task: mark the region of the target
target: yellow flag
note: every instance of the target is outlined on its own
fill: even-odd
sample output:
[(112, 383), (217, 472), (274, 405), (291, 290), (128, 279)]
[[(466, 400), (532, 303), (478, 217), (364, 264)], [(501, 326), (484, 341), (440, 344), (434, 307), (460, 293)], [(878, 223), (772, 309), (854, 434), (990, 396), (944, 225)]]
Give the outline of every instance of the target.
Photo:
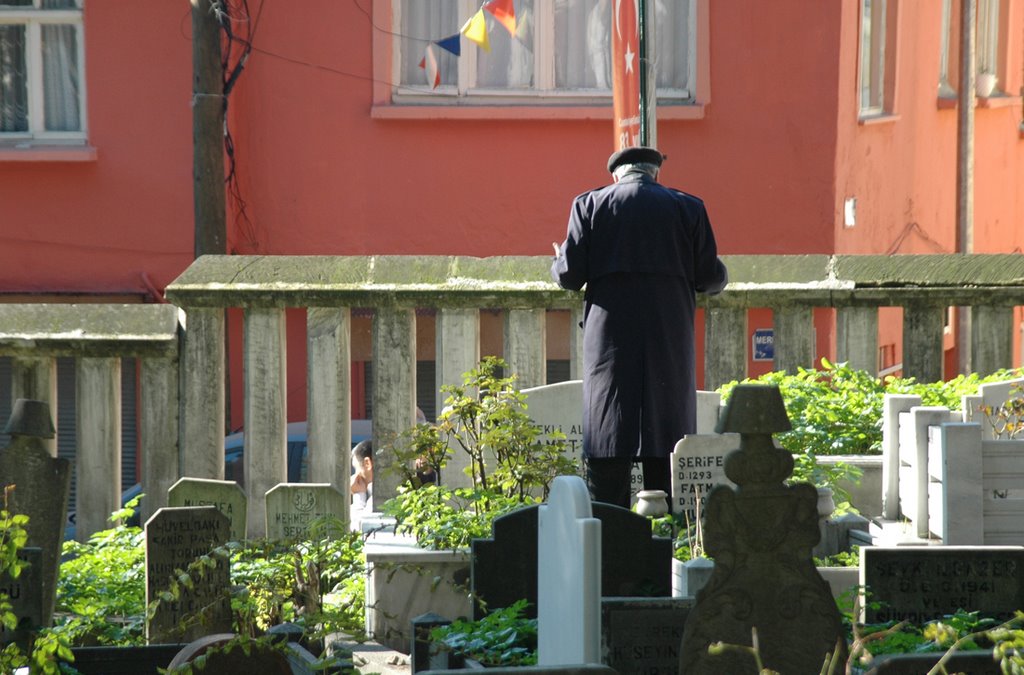
[(461, 28), (461, 33), (468, 39), (472, 41), (485, 51), (490, 52), (490, 48), (485, 16), (482, 8)]

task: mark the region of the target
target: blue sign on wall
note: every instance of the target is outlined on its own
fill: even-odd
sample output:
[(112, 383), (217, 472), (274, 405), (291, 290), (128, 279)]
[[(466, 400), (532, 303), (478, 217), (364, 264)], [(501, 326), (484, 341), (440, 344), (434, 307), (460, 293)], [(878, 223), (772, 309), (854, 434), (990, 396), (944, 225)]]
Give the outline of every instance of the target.
[(774, 361), (774, 330), (770, 328), (755, 329), (753, 336), (753, 361)]

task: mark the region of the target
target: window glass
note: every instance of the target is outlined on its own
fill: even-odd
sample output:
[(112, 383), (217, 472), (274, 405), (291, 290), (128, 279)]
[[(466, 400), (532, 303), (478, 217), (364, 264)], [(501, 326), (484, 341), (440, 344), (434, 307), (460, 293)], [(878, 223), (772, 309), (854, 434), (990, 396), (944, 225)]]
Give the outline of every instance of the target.
[[(434, 45), (442, 84), (435, 93), (473, 95), (479, 98), (490, 95), (538, 93), (546, 97), (590, 95), (607, 98), (611, 90), (611, 25), (613, 0), (515, 0), (516, 35), (512, 36), (496, 18), (484, 9), (490, 52), (461, 37), (461, 58)], [(401, 53), (395, 56), (400, 66), (398, 94), (428, 93), (424, 70), (419, 67), (428, 44), (459, 34), (460, 29), (481, 7), (480, 3), (455, 0), (403, 0), (394, 4), (399, 17), (394, 45)], [(661, 95), (679, 99), (691, 97), (694, 47), (692, 43), (695, 0), (651, 0), (653, 44), (648, 57), (656, 64), (657, 80)]]
[(976, 67), (978, 73), (986, 73), (997, 74), (998, 59), (1000, 24), (999, 26), (1000, 5), (999, 0), (979, 0), (977, 7), (977, 42)]
[(45, 129), (56, 131), (76, 131), (80, 129), (79, 116), (79, 95), (77, 33), (75, 25), (42, 25), (43, 78), (45, 119)]
[(81, 0), (0, 0), (3, 7), (0, 29), (0, 134), (10, 134), (9, 139), (22, 142), (26, 137), (64, 142), (82, 142), (85, 125), (83, 117), (84, 84), (81, 57), (82, 43)]
[(25, 27), (20, 25), (0, 25), (0, 132), (22, 132), (28, 130), (28, 100), (25, 43)]
[(887, 4), (886, 0), (862, 0), (860, 60), (860, 109), (863, 114), (876, 114), (882, 112), (884, 101), (885, 70), (886, 16)]

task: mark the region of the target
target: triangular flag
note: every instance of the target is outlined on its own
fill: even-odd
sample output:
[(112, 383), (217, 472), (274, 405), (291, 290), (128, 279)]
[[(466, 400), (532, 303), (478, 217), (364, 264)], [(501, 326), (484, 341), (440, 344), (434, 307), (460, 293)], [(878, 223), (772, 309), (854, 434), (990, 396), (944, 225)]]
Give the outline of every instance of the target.
[(440, 74), (432, 48), (429, 44), (426, 48), (425, 55), (419, 64), (420, 68), (424, 69), (427, 82), (434, 90), (440, 85)]
[(492, 14), (508, 31), (513, 38), (516, 34), (516, 20), (513, 0), (491, 0), (482, 7)]
[(458, 57), (461, 53), (460, 34), (456, 34), (433, 43)]
[(487, 52), (490, 52), (490, 47), (485, 18), (482, 7), (462, 28), (460, 32)]

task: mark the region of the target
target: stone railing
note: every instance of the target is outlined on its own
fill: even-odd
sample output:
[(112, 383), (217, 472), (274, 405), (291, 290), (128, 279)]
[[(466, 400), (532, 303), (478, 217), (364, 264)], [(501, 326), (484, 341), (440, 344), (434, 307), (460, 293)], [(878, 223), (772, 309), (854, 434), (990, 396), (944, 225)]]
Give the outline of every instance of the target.
[[(167, 299), (183, 310), (180, 333), (175, 306), (0, 305), (0, 355), (16, 356), (15, 395), (54, 401), (57, 394), (47, 384), (27, 388), (17, 382), (48, 382), (54, 356), (75, 355), (84, 385), (100, 378), (102, 395), (80, 395), (77, 509), (80, 539), (102, 526), (105, 516), (118, 505), (113, 455), (120, 442), (107, 416), (116, 414), (113, 358), (131, 356), (142, 359), (141, 461), (147, 514), (166, 503), (166, 488), (179, 476), (222, 478), (225, 419), (225, 308), (243, 308), (244, 415), (246, 430), (245, 468), (250, 534), (260, 534), (265, 513), (264, 492), (286, 479), (285, 308), (306, 308), (309, 475), (319, 482), (331, 482), (347, 494), (350, 393), (351, 309), (372, 308), (374, 442), (403, 431), (415, 422), (416, 309), (436, 310), (436, 385), (455, 383), (480, 360), (480, 309), (504, 311), (503, 355), (522, 388), (544, 384), (547, 347), (545, 325), (548, 311), (568, 311), (574, 327), (582, 317), (582, 295), (560, 289), (550, 281), (547, 257), (500, 257), (490, 258), (394, 256), (372, 257), (207, 256), (199, 259), (165, 290)], [(814, 365), (813, 309), (836, 308), (837, 359), (872, 371), (876, 368), (878, 307), (895, 306), (904, 308), (904, 374), (931, 381), (942, 378), (944, 317), (947, 306), (973, 306), (972, 367), (981, 373), (1012, 364), (1013, 308), (1024, 303), (1024, 255), (947, 256), (726, 256), (731, 285), (720, 295), (699, 300), (705, 314), (705, 377), (706, 390), (746, 375), (748, 344), (746, 309), (771, 308), (774, 316), (776, 370)], [(379, 458), (374, 491), (379, 501), (395, 493), (397, 479), (385, 470), (391, 459), (386, 454)], [(569, 330), (570, 377), (578, 377), (582, 356), (581, 331)], [(106, 481), (102, 490), (82, 489)]]

